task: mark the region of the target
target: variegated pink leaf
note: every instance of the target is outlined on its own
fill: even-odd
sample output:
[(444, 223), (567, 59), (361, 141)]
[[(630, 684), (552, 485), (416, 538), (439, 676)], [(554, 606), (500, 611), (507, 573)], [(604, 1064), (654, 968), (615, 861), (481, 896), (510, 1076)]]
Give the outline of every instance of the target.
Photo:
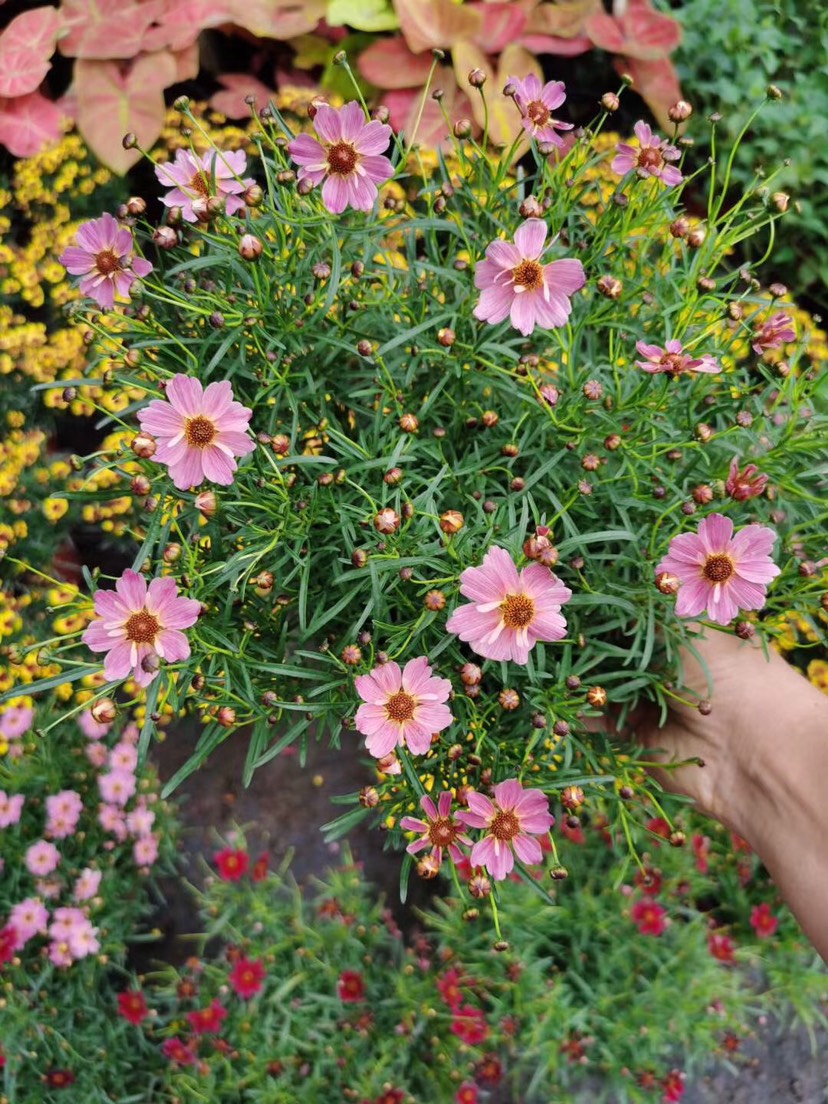
[(62, 108), (38, 92), (31, 93), (12, 99), (0, 99), (0, 141), (14, 156), (23, 158), (33, 156), (50, 144), (59, 140), (63, 132), (62, 122), (64, 115)]
[(25, 95), (37, 89), (50, 69), (56, 41), (62, 25), (61, 17), (57, 9), (52, 7), (41, 7), (21, 14), (12, 20), (0, 36), (0, 97), (15, 97)]

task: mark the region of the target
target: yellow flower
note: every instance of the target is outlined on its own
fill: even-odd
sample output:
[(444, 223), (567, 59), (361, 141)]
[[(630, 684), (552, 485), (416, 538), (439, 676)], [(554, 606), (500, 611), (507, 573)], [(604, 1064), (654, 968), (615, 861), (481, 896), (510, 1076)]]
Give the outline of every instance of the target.
[(45, 516), (50, 522), (56, 522), (67, 513), (69, 506), (67, 499), (62, 497), (50, 497), (42, 502), (42, 509)]

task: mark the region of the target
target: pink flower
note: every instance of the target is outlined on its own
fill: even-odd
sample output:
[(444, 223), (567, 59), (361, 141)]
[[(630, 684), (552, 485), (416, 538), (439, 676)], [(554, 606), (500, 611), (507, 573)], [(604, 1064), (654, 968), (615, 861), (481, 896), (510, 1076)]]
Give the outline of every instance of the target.
[(366, 748), (374, 757), (383, 758), (397, 746), (406, 745), (413, 754), (425, 754), (431, 746), (431, 737), (451, 724), (454, 718), (445, 703), (452, 689), (450, 681), (433, 676), (427, 658), (421, 657), (408, 662), (402, 671), (397, 663), (391, 662), (376, 667), (369, 674), (355, 678), (355, 687), (363, 702), (356, 713), (356, 728), (367, 737)]
[(81, 873), (75, 883), (73, 894), (76, 901), (81, 902), (89, 900), (97, 894), (102, 876), (101, 871), (87, 867)]
[(61, 839), (66, 838), (74, 833), (83, 805), (82, 799), (77, 792), (70, 790), (46, 797), (46, 810), (47, 816), (46, 833), (53, 838)]
[(86, 757), (92, 766), (99, 769), (107, 762), (108, 756), (108, 751), (104, 744), (96, 742), (92, 742), (86, 745), (85, 752)]
[(450, 816), (452, 797), (451, 792), (442, 792), (439, 796), (436, 806), (432, 798), (425, 794), (419, 801), (427, 817), (426, 821), (409, 816), (402, 817), (399, 825), (403, 830), (420, 833), (420, 838), (409, 844), (405, 850), (412, 855), (431, 847), (431, 854), (436, 860), (438, 867), (442, 863), (443, 851), (447, 848), (452, 859), (457, 862), (464, 858), (457, 844), (461, 843), (467, 846), (472, 846), (472, 841), (464, 834), (458, 821)]
[(100, 775), (98, 779), (98, 786), (102, 799), (108, 803), (124, 807), (136, 791), (136, 776), (130, 772), (114, 770), (104, 774)]
[(46, 933), (48, 926), (48, 911), (40, 900), (34, 896), (23, 900), (12, 908), (9, 915), (9, 920), (16, 932), (17, 940), (15, 949), (20, 949), (32, 938), (37, 935)]
[(460, 591), (471, 602), (456, 608), (447, 621), (446, 629), (469, 644), (477, 654), (494, 660), (511, 660), (524, 666), (528, 661), (529, 653), (538, 641), (553, 641), (562, 639), (566, 633), (566, 621), (560, 610), (573, 594), (546, 566), (534, 562), (519, 572), (507, 550), (496, 546), (489, 549), (480, 567), (468, 567), (460, 576)]
[(525, 864), (536, 864), (542, 861), (543, 854), (540, 844), (532, 835), (545, 835), (555, 822), (550, 812), (547, 796), (540, 790), (524, 789), (518, 779), (508, 779), (494, 786), (494, 801), (481, 794), (473, 791), (468, 794), (469, 809), (459, 811), (456, 818), (468, 826), (487, 830), (485, 836), (474, 845), (470, 857), (471, 866), (485, 866), (495, 880), (504, 880), (514, 867), (514, 855)]
[(50, 941), (48, 952), (48, 956), (53, 965), (65, 968), (71, 966), (74, 960), (68, 940), (64, 939)]
[(55, 870), (60, 861), (60, 855), (57, 848), (51, 843), (44, 840), (41, 840), (27, 848), (25, 859), (25, 864), (30, 873), (36, 876), (45, 876)]
[(124, 809), (115, 804), (101, 804), (98, 813), (98, 822), (104, 830), (114, 835), (118, 841), (126, 840), (127, 832)]
[(649, 898), (645, 898), (634, 903), (630, 912), (630, 917), (641, 935), (661, 936), (666, 930), (669, 923), (666, 908)]
[(23, 795), (9, 795), (4, 791), (0, 790), (0, 829), (6, 828), (17, 824), (20, 820), (25, 799)]
[(727, 626), (740, 610), (759, 610), (765, 605), (767, 585), (781, 572), (769, 556), (777, 535), (773, 529), (754, 524), (749, 525), (734, 534), (732, 520), (720, 514), (713, 514), (699, 523), (698, 534), (686, 533), (672, 539), (668, 553), (656, 568), (656, 573), (667, 572), (677, 576), (681, 584), (676, 602), (676, 614), (681, 617), (695, 617), (705, 611), (713, 622)]
[(76, 960), (92, 954), (97, 954), (100, 949), (100, 943), (97, 937), (98, 929), (92, 926), (85, 917), (83, 923), (79, 923), (68, 938), (70, 950)]
[(137, 866), (142, 867), (150, 867), (154, 864), (158, 857), (159, 849), (158, 836), (152, 835), (148, 835), (140, 836), (135, 842), (133, 846), (133, 858)]
[(102, 739), (111, 729), (112, 723), (103, 723), (96, 721), (92, 715), (90, 710), (85, 710), (78, 716), (78, 723), (83, 733), (89, 740), (96, 741)]
[(676, 378), (684, 372), (720, 373), (721, 369), (716, 359), (708, 355), (696, 359), (682, 351), (682, 344), (676, 340), (668, 340), (664, 348), (638, 341), (635, 347), (638, 353), (648, 359), (636, 362), (637, 366), (647, 373), (667, 373)]
[(133, 744), (125, 742), (120, 742), (113, 747), (108, 756), (108, 765), (112, 770), (117, 771), (134, 772), (137, 766), (138, 758), (138, 753), (136, 748)]
[(114, 682), (131, 675), (140, 687), (148, 686), (158, 674), (157, 658), (172, 662), (188, 659), (190, 648), (182, 629), (192, 627), (200, 612), (200, 605), (196, 600), (179, 597), (175, 581), (169, 577), (153, 579), (148, 586), (143, 576), (128, 569), (116, 583), (115, 591), (98, 590), (94, 597), (96, 617), (85, 630), (82, 640), (93, 652), (107, 652), (103, 670), (106, 679)]
[(156, 813), (143, 805), (139, 805), (126, 815), (126, 825), (128, 830), (133, 836), (142, 837), (150, 834), (156, 817)]
[(748, 464), (740, 471), (737, 457), (732, 457), (728, 477), (725, 483), (725, 490), (730, 497), (737, 501), (745, 501), (763, 494), (767, 485), (769, 477), (765, 474), (760, 472), (756, 465)]
[(245, 456), (254, 450), (255, 444), (247, 432), (252, 411), (234, 400), (231, 384), (226, 380), (209, 384), (205, 390), (199, 380), (179, 373), (166, 383), (166, 400), (154, 400), (137, 414), (142, 431), (155, 435), (158, 444), (153, 459), (166, 465), (177, 489), (184, 490), (200, 485), (205, 479), (220, 485), (232, 485), (237, 467), (235, 458)]
[(760, 355), (769, 350), (775, 349), (796, 340), (796, 333), (793, 327), (793, 320), (787, 313), (781, 312), (776, 314), (762, 324), (760, 328), (754, 332), (752, 346), (755, 352)]
[(105, 311), (113, 308), (116, 295), (122, 300), (130, 301), (130, 289), (135, 280), (147, 276), (154, 266), (144, 259), (133, 255), (134, 245), (133, 236), (129, 229), (120, 226), (112, 215), (104, 213), (101, 218), (87, 222), (78, 229), (76, 236), (77, 245), (68, 247), (58, 259), (71, 275), (82, 276), (79, 285), (80, 291), (91, 298)]
[(714, 931), (709, 934), (707, 942), (710, 955), (717, 960), (729, 965), (736, 962), (735, 954), (736, 946), (732, 938), (728, 935)]
[(565, 325), (571, 311), (570, 297), (585, 285), (585, 275), (581, 262), (574, 259), (562, 259), (544, 265), (540, 261), (547, 235), (547, 225), (541, 219), (528, 219), (516, 230), (514, 244), (497, 239), (487, 246), (486, 258), (476, 266), (475, 285), (482, 293), (473, 313), (477, 319), (496, 325), (509, 317), (513, 327), (526, 336), (532, 333), (536, 324), (547, 329)]
[(645, 122), (639, 120), (633, 129), (640, 146), (636, 147), (621, 142), (616, 148), (617, 153), (611, 164), (612, 171), (622, 176), (634, 169), (641, 178), (653, 177), (661, 180), (666, 186), (671, 187), (681, 184), (683, 177), (679, 169), (667, 163), (680, 159), (680, 153), (678, 149), (656, 136)]
[(514, 100), (521, 114), (523, 129), (539, 143), (550, 143), (562, 149), (564, 143), (557, 130), (572, 130), (573, 124), (559, 121), (552, 116), (552, 112), (563, 104), (566, 98), (565, 85), (560, 81), (550, 81), (543, 85), (536, 75), (530, 74), (522, 80), (514, 77), (509, 77), (507, 83), (514, 87)]
[(0, 735), (11, 741), (19, 738), (30, 730), (34, 717), (34, 711), (31, 707), (9, 705), (0, 716)]
[[(752, 908), (750, 919), (750, 923), (759, 939), (764, 939), (772, 937), (778, 929), (779, 919), (772, 914), (769, 903), (765, 902)], [(15, 919), (14, 910), (9, 918), (13, 924), (17, 923)]]
[(318, 107), (313, 123), (320, 141), (306, 134), (300, 134), (291, 141), (288, 148), (291, 156), (300, 166), (298, 177), (300, 181), (308, 179), (315, 185), (322, 183), (322, 199), (326, 208), (333, 214), (339, 214), (349, 206), (356, 210), (371, 211), (377, 196), (377, 185), (384, 183), (393, 176), (394, 170), (389, 158), (380, 155), (388, 148), (392, 132), (390, 126), (376, 121), (366, 122), (363, 110), (354, 100), (338, 110), (324, 103)]
[(175, 161), (156, 165), (155, 174), (161, 184), (171, 189), (161, 199), (166, 207), (180, 207), (185, 220), (192, 223), (198, 222), (198, 213), (206, 212), (206, 201), (213, 196), (223, 200), (225, 213), (230, 216), (246, 207), (241, 195), (254, 182), (252, 178), (243, 179), (243, 175), (247, 169), (247, 159), (244, 151), (225, 151), (209, 150), (199, 156), (188, 150), (176, 151)]

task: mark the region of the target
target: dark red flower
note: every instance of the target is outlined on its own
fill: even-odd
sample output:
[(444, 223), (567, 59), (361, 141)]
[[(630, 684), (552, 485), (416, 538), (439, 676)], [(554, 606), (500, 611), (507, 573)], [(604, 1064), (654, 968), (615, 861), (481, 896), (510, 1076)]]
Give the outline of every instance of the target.
[(717, 932), (711, 932), (708, 937), (708, 950), (712, 957), (726, 964), (735, 964), (735, 944), (732, 938), (728, 935)]
[(0, 966), (9, 961), (13, 958), (17, 943), (17, 933), (15, 927), (9, 924), (0, 929)]
[(6, 1058), (3, 1052), (2, 1047), (0, 1047), (0, 1071), (4, 1068), (6, 1064)]
[(653, 897), (657, 896), (661, 890), (662, 886), (662, 873), (660, 869), (651, 867), (644, 867), (646, 868), (637, 870), (634, 881), (636, 886), (646, 895)]
[(651, 899), (647, 898), (635, 902), (630, 911), (630, 917), (642, 935), (660, 936), (665, 932), (668, 925), (667, 910), (661, 905)]
[(691, 839), (691, 844), (694, 855), (696, 867), (700, 874), (705, 875), (709, 872), (709, 854), (711, 843), (710, 837), (694, 834)]
[(685, 1088), (685, 1076), (683, 1072), (674, 1068), (665, 1078), (662, 1085), (663, 1091), (662, 1104), (678, 1104), (684, 1094)]
[(239, 881), (247, 871), (249, 866), (249, 854), (243, 850), (237, 850), (226, 848), (214, 855), (220, 878), (225, 881)]
[(195, 1064), (197, 1060), (196, 1053), (178, 1037), (171, 1037), (163, 1042), (161, 1049), (163, 1054), (172, 1062), (182, 1066), (191, 1066)]
[(748, 464), (740, 471), (737, 458), (734, 457), (731, 461), (728, 477), (725, 483), (725, 490), (730, 497), (737, 501), (744, 501), (763, 495), (768, 482), (768, 475), (761, 473), (755, 464)]
[(117, 998), (119, 1015), (130, 1023), (136, 1025), (140, 1024), (148, 1013), (148, 1006), (143, 992), (138, 990), (118, 994)]
[(463, 1041), (469, 1045), (478, 1045), (485, 1041), (489, 1034), (489, 1030), (483, 1011), (470, 1005), (464, 1005), (453, 1010), (454, 1014), (450, 1026), (451, 1031)]
[(444, 1002), (453, 1010), (459, 1008), (463, 1002), (464, 996), (461, 987), (467, 983), (461, 971), (455, 967), (453, 967), (437, 978), (437, 988)]
[(750, 918), (750, 923), (759, 939), (771, 938), (776, 932), (778, 928), (779, 922), (778, 918), (771, 912), (769, 904), (766, 902), (753, 907)]
[(269, 870), (269, 856), (266, 852), (259, 855), (254, 864), (251, 875), (251, 879), (255, 884), (263, 881), (267, 878)]
[(340, 998), (343, 1002), (350, 1003), (355, 1003), (360, 1002), (364, 999), (365, 993), (364, 979), (361, 973), (354, 971), (343, 971), (340, 975), (337, 985), (337, 991)]
[(236, 994), (244, 999), (250, 999), (261, 991), (266, 973), (265, 968), (262, 962), (241, 957), (236, 962), (228, 977), (231, 986)]
[(187, 1014), (187, 1019), (194, 1034), (198, 1035), (205, 1034), (216, 1034), (221, 1031), (222, 1025), (228, 1014), (226, 1010), (218, 999), (214, 999), (209, 1007), (192, 1011)]
[(400, 1090), (394, 1088), (383, 1091), (376, 1099), (374, 1104), (403, 1104), (406, 1095)]
[(502, 1079), (503, 1073), (503, 1067), (501, 1062), (497, 1055), (488, 1052), (474, 1067), (474, 1074), (476, 1081), (480, 1084), (494, 1086), (498, 1085)]
[(650, 832), (664, 839), (669, 840), (672, 830), (668, 822), (663, 817), (654, 817), (647, 822), (646, 827)]
[(465, 1082), (459, 1087), (455, 1097), (455, 1104), (478, 1104), (479, 1099), (478, 1088), (474, 1083), (469, 1082)]
[(73, 1084), (76, 1079), (74, 1073), (69, 1070), (63, 1069), (54, 1069), (49, 1071), (44, 1075), (43, 1080), (48, 1087), (57, 1089), (66, 1088)]

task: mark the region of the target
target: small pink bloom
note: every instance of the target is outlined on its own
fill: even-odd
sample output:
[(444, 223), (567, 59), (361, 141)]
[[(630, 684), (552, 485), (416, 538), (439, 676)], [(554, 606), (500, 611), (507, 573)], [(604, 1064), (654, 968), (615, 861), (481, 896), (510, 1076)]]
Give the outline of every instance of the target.
[(675, 607), (678, 617), (696, 617), (706, 611), (712, 622), (727, 626), (741, 610), (759, 610), (765, 606), (767, 585), (781, 572), (769, 556), (777, 536), (773, 529), (755, 524), (748, 525), (734, 535), (732, 520), (720, 514), (713, 514), (699, 523), (698, 534), (684, 533), (672, 539), (668, 552), (655, 569), (656, 573), (668, 572), (677, 576), (681, 583)]
[(156, 165), (155, 174), (161, 184), (171, 189), (162, 198), (162, 203), (168, 207), (180, 207), (185, 220), (192, 223), (198, 222), (197, 209), (206, 208), (206, 201), (213, 196), (223, 200), (225, 213), (230, 216), (246, 207), (241, 196), (254, 180), (242, 176), (247, 170), (247, 159), (244, 151), (225, 151), (209, 150), (199, 156), (188, 150), (178, 149), (174, 161)]
[(516, 778), (499, 782), (494, 788), (494, 800), (472, 790), (468, 796), (469, 809), (457, 812), (457, 819), (470, 827), (484, 829), (487, 834), (473, 846), (470, 858), (472, 866), (484, 866), (495, 880), (504, 880), (513, 869), (515, 856), (526, 865), (541, 863), (543, 854), (540, 844), (533, 836), (545, 835), (554, 823), (554, 817), (550, 814), (548, 799), (541, 790), (525, 789)]
[[(777, 931), (779, 924), (779, 919), (772, 913), (768, 902), (753, 907), (750, 917), (750, 923), (759, 939), (771, 938)], [(10, 919), (14, 923), (16, 923), (13, 910)]]
[(8, 705), (0, 716), (0, 734), (9, 741), (18, 739), (30, 730), (34, 719), (34, 710), (26, 706)]
[(37, 878), (35, 883), (38, 894), (46, 900), (53, 900), (60, 896), (63, 890), (63, 885), (61, 881), (56, 879)]
[(108, 752), (106, 747), (103, 743), (91, 742), (85, 748), (85, 754), (87, 759), (93, 767), (98, 769), (102, 767), (106, 764), (108, 757)]
[(158, 667), (151, 662), (158, 658), (173, 662), (188, 659), (190, 648), (182, 629), (191, 627), (199, 617), (200, 605), (196, 600), (179, 597), (175, 581), (168, 577), (153, 579), (148, 587), (144, 576), (127, 569), (116, 583), (115, 591), (98, 589), (94, 597), (96, 617), (85, 630), (82, 639), (93, 652), (107, 652), (103, 668), (106, 679), (112, 681), (122, 680), (131, 674), (137, 684), (144, 688), (158, 675)]
[(159, 850), (158, 835), (146, 835), (138, 838), (133, 845), (133, 857), (137, 866), (142, 867), (150, 867), (157, 861)]
[(98, 779), (98, 786), (102, 799), (107, 803), (124, 806), (134, 794), (136, 790), (136, 776), (129, 772), (114, 770), (104, 774), (100, 775)]
[(155, 813), (143, 805), (139, 805), (126, 815), (126, 825), (128, 830), (133, 836), (140, 837), (146, 836), (150, 834), (156, 817)]
[(638, 341), (636, 345), (637, 352), (646, 359), (642, 361), (636, 361), (637, 366), (647, 373), (664, 373), (672, 375), (674, 379), (686, 372), (698, 372), (714, 374), (721, 372), (721, 368), (714, 357), (707, 355), (697, 358), (683, 352), (683, 345), (678, 340), (668, 340), (664, 348)]
[(100, 943), (97, 937), (98, 929), (92, 926), (85, 917), (83, 923), (79, 923), (68, 937), (69, 946), (72, 956), (77, 960), (92, 954), (97, 954), (100, 949)]
[(683, 177), (679, 169), (668, 163), (680, 159), (680, 151), (665, 140), (656, 136), (645, 122), (639, 120), (634, 127), (634, 132), (638, 141), (638, 148), (621, 142), (616, 148), (616, 155), (611, 164), (612, 171), (622, 176), (633, 170), (642, 178), (654, 177), (661, 180), (666, 186), (671, 187), (681, 184)]
[(56, 869), (60, 861), (60, 854), (57, 848), (51, 843), (44, 840), (41, 840), (27, 848), (25, 859), (25, 864), (30, 873), (36, 876), (46, 876)]
[(0, 790), (0, 829), (10, 827), (17, 824), (20, 820), (25, 799), (23, 795), (9, 795), (4, 791)]
[(71, 966), (74, 960), (68, 940), (64, 939), (60, 939), (51, 941), (48, 951), (48, 956), (53, 965), (65, 968)]
[(138, 758), (137, 748), (131, 743), (120, 742), (113, 747), (108, 756), (108, 764), (111, 770), (115, 771), (134, 772), (137, 766)]
[(63, 791), (46, 798), (46, 811), (47, 817), (46, 834), (53, 838), (60, 839), (66, 838), (74, 833), (83, 805), (80, 795), (74, 791)]
[(494, 546), (488, 550), (481, 566), (467, 568), (460, 577), (460, 591), (471, 602), (456, 608), (447, 621), (446, 629), (469, 644), (478, 655), (495, 660), (511, 660), (522, 665), (528, 662), (529, 651), (540, 641), (556, 641), (566, 636), (566, 621), (560, 610), (573, 594), (546, 566), (534, 562), (519, 572), (506, 549)]
[(712, 957), (719, 961), (729, 965), (736, 962), (735, 954), (736, 946), (732, 938), (725, 934), (715, 931), (708, 934), (708, 950)]
[(573, 124), (560, 121), (554, 118), (552, 113), (564, 103), (566, 96), (564, 83), (560, 81), (551, 81), (542, 85), (540, 79), (532, 73), (522, 80), (511, 76), (506, 82), (514, 87), (514, 100), (521, 114), (523, 129), (539, 143), (550, 143), (562, 149), (564, 142), (557, 130), (572, 130)]
[(725, 489), (728, 495), (736, 501), (745, 501), (762, 495), (766, 488), (769, 477), (763, 473), (753, 464), (747, 464), (740, 472), (738, 458), (732, 457), (728, 477), (725, 483)]
[(796, 335), (792, 318), (787, 313), (779, 312), (766, 321), (754, 332), (752, 347), (757, 354), (761, 355), (768, 351), (796, 341)]
[(648, 897), (636, 902), (631, 908), (630, 917), (642, 935), (661, 936), (666, 930), (669, 922), (666, 908)]
[(147, 276), (153, 269), (152, 263), (134, 255), (134, 242), (132, 233), (125, 227), (121, 227), (112, 215), (104, 213), (101, 218), (85, 223), (76, 232), (76, 245), (68, 247), (60, 257), (60, 262), (71, 275), (82, 276), (79, 285), (80, 291), (91, 298), (105, 311), (113, 308), (116, 296), (123, 300), (130, 301), (130, 289), (135, 280)]
[(154, 400), (137, 413), (142, 430), (156, 437), (157, 445), (153, 459), (166, 465), (177, 489), (184, 490), (200, 485), (206, 480), (221, 485), (232, 485), (237, 467), (236, 458), (245, 456), (254, 450), (255, 444), (248, 432), (252, 411), (234, 400), (230, 381), (213, 382), (204, 389), (198, 379), (178, 374), (166, 383), (165, 400)]
[(406, 849), (409, 854), (416, 854), (430, 847), (432, 855), (440, 866), (442, 862), (444, 848), (448, 850), (451, 857), (456, 863), (464, 857), (457, 844), (461, 844), (471, 847), (473, 842), (462, 832), (462, 828), (458, 821), (451, 816), (452, 794), (444, 791), (439, 795), (436, 806), (432, 798), (425, 794), (419, 802), (426, 815), (427, 820), (406, 816), (401, 819), (400, 826), (404, 831), (412, 831), (420, 834), (420, 838), (409, 844)]
[(17, 942), (15, 949), (20, 949), (32, 938), (37, 935), (46, 933), (48, 926), (48, 912), (41, 900), (35, 897), (23, 899), (12, 908), (9, 915), (9, 920), (16, 932)]
[(391, 662), (376, 667), (368, 674), (355, 678), (355, 687), (363, 702), (356, 713), (356, 728), (367, 737), (366, 746), (370, 754), (381, 759), (398, 746), (406, 745), (413, 754), (423, 755), (430, 749), (432, 736), (450, 725), (454, 718), (445, 703), (452, 689), (450, 681), (433, 676), (427, 658), (421, 657), (408, 662), (402, 671), (397, 663)]
[(366, 122), (362, 107), (354, 100), (338, 110), (324, 103), (318, 107), (313, 123), (320, 140), (301, 133), (290, 142), (288, 149), (292, 158), (300, 166), (298, 177), (300, 181), (308, 179), (315, 185), (322, 183), (322, 199), (326, 208), (333, 214), (340, 214), (348, 207), (365, 212), (372, 209), (378, 193), (377, 186), (389, 180), (395, 172), (389, 158), (382, 155), (389, 145), (392, 132), (390, 126), (376, 121)]
[(83, 733), (89, 740), (96, 741), (101, 739), (106, 736), (112, 727), (112, 723), (100, 723), (93, 717), (90, 710), (85, 710), (78, 716), (78, 723)]
[(116, 804), (102, 804), (99, 809), (98, 816), (98, 822), (104, 830), (112, 834), (121, 842), (126, 839), (127, 833), (124, 810)]
[(513, 327), (527, 337), (533, 332), (536, 324), (545, 329), (564, 326), (571, 312), (570, 297), (584, 286), (585, 276), (581, 262), (574, 259), (563, 259), (544, 264), (540, 261), (547, 235), (547, 226), (541, 219), (528, 219), (516, 230), (514, 243), (496, 240), (487, 247), (485, 260), (478, 263), (475, 274), (475, 285), (482, 293), (474, 311), (474, 317), (495, 325), (509, 317)]
[(81, 902), (89, 900), (97, 895), (102, 876), (101, 871), (86, 867), (77, 879), (74, 886), (73, 895), (76, 901)]

